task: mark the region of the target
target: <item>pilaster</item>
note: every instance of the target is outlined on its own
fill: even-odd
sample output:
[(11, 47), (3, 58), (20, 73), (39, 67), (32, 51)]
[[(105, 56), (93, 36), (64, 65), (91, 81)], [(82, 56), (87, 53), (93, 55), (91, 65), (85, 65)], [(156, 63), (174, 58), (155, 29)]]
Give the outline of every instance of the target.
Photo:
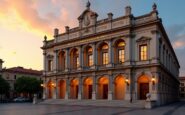
[(108, 87), (109, 85), (108, 90), (108, 100), (112, 100), (113, 98), (113, 76), (111, 75), (109, 75), (109, 83)]
[(68, 72), (69, 70), (69, 60), (70, 62), (69, 57), (69, 49), (65, 49), (66, 56), (65, 54), (66, 58), (65, 59), (65, 71)]
[(65, 96), (65, 100), (68, 100), (69, 99), (69, 95), (70, 91), (69, 92), (70, 88), (69, 80), (70, 79), (66, 78), (66, 89)]
[(92, 96), (92, 100), (96, 100), (96, 76), (93, 76), (93, 87)]
[(79, 85), (78, 89), (79, 87), (78, 92), (78, 100), (81, 100), (82, 98), (82, 78), (80, 76), (79, 81)]

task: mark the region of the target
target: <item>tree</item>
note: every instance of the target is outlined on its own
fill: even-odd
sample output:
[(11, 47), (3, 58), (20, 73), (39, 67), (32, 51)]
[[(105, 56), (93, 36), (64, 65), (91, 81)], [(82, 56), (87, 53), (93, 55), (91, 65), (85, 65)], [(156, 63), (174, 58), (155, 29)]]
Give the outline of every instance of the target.
[(2, 100), (2, 95), (5, 95), (9, 93), (10, 87), (9, 83), (4, 79), (0, 76), (0, 92), (1, 98)]
[(16, 92), (21, 93), (26, 93), (31, 95), (32, 94), (40, 92), (42, 89), (41, 85), (40, 87), (41, 81), (36, 79), (37, 78), (27, 77), (21, 77), (17, 79), (15, 84), (15, 88)]

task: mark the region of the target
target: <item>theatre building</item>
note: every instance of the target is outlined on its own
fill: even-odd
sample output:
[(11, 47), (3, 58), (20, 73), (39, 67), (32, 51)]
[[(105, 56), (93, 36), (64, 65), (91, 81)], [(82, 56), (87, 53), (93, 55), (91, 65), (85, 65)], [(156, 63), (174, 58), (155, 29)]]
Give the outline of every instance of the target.
[(59, 29), (54, 29), (54, 39), (48, 41), (46, 35), (45, 38), (43, 47), (42, 45), (44, 61), (44, 99), (63, 99), (67, 100), (72, 99), (84, 100), (86, 99), (99, 100), (103, 99), (108, 100), (145, 100), (148, 92), (151, 96), (151, 100), (156, 102), (159, 106), (168, 103), (178, 100), (179, 82), (178, 78), (180, 65), (177, 58), (164, 27), (163, 26), (161, 18), (159, 18), (156, 4), (153, 5), (149, 13), (136, 17), (132, 14), (131, 7), (127, 6), (122, 16), (114, 19), (112, 13), (108, 13), (108, 17), (98, 21), (98, 14), (91, 10), (89, 1), (85, 10), (78, 18), (79, 26), (74, 28), (66, 26), (64, 32), (59, 33)]

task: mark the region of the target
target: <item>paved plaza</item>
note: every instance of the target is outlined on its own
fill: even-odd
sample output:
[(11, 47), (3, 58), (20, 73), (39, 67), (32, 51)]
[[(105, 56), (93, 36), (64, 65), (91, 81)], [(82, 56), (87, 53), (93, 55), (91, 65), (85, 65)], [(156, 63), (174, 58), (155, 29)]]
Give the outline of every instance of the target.
[(114, 107), (103, 107), (97, 106), (99, 107), (93, 106), (82, 106), (58, 105), (54, 105), (40, 104), (34, 105), (30, 103), (21, 103), (15, 104), (17, 103), (9, 104), (0, 104), (0, 115), (185, 115), (185, 102), (180, 102), (166, 106), (156, 108), (149, 110), (138, 108), (132, 108)]

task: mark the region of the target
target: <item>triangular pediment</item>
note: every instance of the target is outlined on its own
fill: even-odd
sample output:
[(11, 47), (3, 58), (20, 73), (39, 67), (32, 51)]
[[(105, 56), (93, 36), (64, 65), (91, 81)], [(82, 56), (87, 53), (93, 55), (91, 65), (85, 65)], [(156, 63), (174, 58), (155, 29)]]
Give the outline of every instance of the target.
[(145, 41), (151, 40), (151, 38), (149, 37), (142, 36), (142, 37), (136, 40), (136, 42)]

